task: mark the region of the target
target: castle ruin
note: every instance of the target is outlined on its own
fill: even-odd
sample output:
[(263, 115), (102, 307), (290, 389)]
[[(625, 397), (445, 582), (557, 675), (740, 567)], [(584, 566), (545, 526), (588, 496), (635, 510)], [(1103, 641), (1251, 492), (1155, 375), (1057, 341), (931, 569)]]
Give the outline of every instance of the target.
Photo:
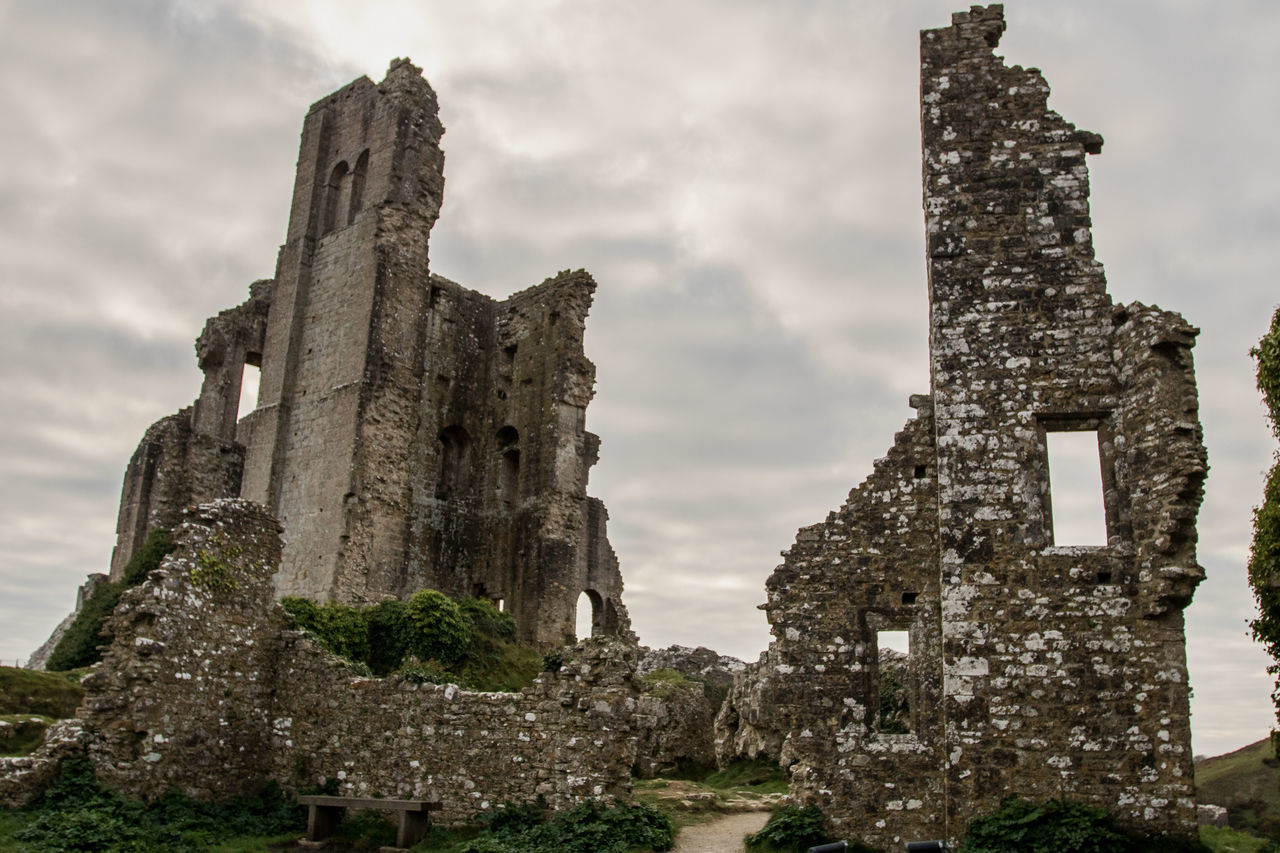
[[(1176, 314), (1140, 304), (1113, 305), (1091, 244), (1086, 155), (1100, 152), (1102, 138), (1074, 127), (1046, 106), (1049, 89), (1038, 70), (1007, 66), (992, 52), (1005, 28), (1001, 5), (957, 13), (950, 28), (922, 32), (922, 127), (930, 309), (930, 394), (911, 398), (916, 412), (871, 474), (826, 521), (803, 529), (767, 583), (767, 613), (775, 639), (761, 661), (739, 680), (718, 721), (719, 757), (768, 754), (790, 768), (793, 794), (819, 805), (839, 825), (886, 850), (916, 837), (960, 838), (970, 817), (994, 810), (1010, 793), (1037, 800), (1068, 796), (1104, 806), (1144, 830), (1191, 837), (1196, 826), (1183, 613), (1204, 573), (1195, 561), (1196, 517), (1207, 469), (1190, 350), (1197, 331)], [(1046, 443), (1061, 431), (1093, 436), (1102, 475), (1106, 544), (1082, 547), (1055, 537)], [(907, 632), (910, 651), (902, 685), (882, 678), (884, 632)]]
[[(0, 802), (22, 803), (71, 743), (85, 748), (102, 778), (147, 796), (174, 788), (225, 797), (272, 778), (292, 788), (340, 777), (345, 793), (416, 797), (440, 791), (446, 819), (464, 819), (503, 800), (546, 795), (557, 806), (596, 796), (628, 796), (634, 767), (655, 766), (667, 713), (641, 697), (630, 638), (617, 563), (605, 537), (605, 508), (584, 492), (599, 442), (583, 425), (594, 377), (581, 342), (594, 284), (586, 272), (564, 273), (499, 303), (428, 272), (428, 238), (444, 189), (435, 96), (414, 66), (397, 59), (381, 85), (362, 78), (314, 105), (305, 122), (289, 231), (272, 280), (254, 283), (247, 302), (210, 320), (196, 346), (205, 381), (195, 405), (152, 426), (126, 472), (113, 577), (153, 528), (175, 527), (177, 548), (115, 611), (106, 661), (88, 677), (82, 719), (58, 725), (37, 757), (0, 761)], [(1196, 825), (1183, 612), (1200, 580), (1195, 523), (1207, 468), (1190, 353), (1197, 331), (1172, 311), (1113, 303), (1092, 247), (1086, 160), (1103, 142), (1047, 108), (1048, 87), (1038, 70), (1009, 67), (993, 52), (1006, 26), (1001, 5), (954, 14), (951, 27), (921, 33), (921, 110), (930, 310), (930, 388), (884, 458), (827, 520), (803, 529), (766, 585), (773, 644), (737, 678), (715, 722), (717, 759), (766, 756), (789, 768), (793, 797), (820, 806), (840, 834), (891, 850), (907, 839), (962, 837), (969, 821), (1013, 793), (1035, 800), (1066, 796), (1104, 806), (1143, 831), (1190, 838)], [(594, 635), (520, 694), (474, 694), (449, 686), (357, 677), (288, 622), (274, 599), (282, 594), (365, 603), (427, 587), (502, 601), (532, 642), (549, 647), (572, 639), (575, 603), (584, 590), (593, 602)], [(1097, 453), (1106, 544), (1071, 543), (1056, 529), (1047, 448), (1063, 432), (1089, 436)], [(236, 420), (243, 365), (262, 367), (258, 409)], [(224, 590), (203, 586), (195, 567), (215, 551), (238, 581)], [(905, 660), (883, 649), (891, 631), (909, 636)]]
[[(583, 352), (584, 323), (596, 284), (586, 272), (565, 272), (500, 302), (429, 272), (429, 235), (442, 205), (444, 177), (436, 96), (416, 66), (397, 59), (380, 85), (363, 77), (313, 105), (304, 121), (291, 211), (274, 278), (253, 284), (248, 301), (209, 320), (195, 347), (205, 382), (193, 406), (152, 425), (127, 466), (110, 575), (115, 580), (151, 530), (176, 527), (187, 506), (227, 497), (243, 497), (265, 506), (284, 526), (285, 545), (275, 585), (278, 595), (365, 604), (431, 587), (452, 596), (487, 597), (514, 615), (525, 640), (547, 648), (574, 641), (576, 609), (584, 591), (592, 605), (593, 633), (617, 634), (629, 631), (618, 564), (606, 536), (607, 510), (586, 492), (589, 470), (598, 458), (599, 438), (585, 429), (585, 410), (594, 393), (594, 367)], [(244, 365), (261, 368), (257, 408), (237, 421)]]

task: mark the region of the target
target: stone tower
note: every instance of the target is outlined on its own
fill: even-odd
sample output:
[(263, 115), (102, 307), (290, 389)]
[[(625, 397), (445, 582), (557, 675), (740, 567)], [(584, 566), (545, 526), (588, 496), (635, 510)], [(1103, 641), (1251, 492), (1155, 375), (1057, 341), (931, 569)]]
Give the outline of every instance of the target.
[[(598, 457), (599, 439), (585, 430), (585, 410), (594, 392), (594, 367), (583, 352), (584, 327), (596, 284), (586, 272), (565, 272), (500, 302), (429, 272), (429, 235), (440, 211), (445, 181), (436, 95), (412, 63), (396, 59), (381, 84), (363, 77), (313, 105), (304, 120), (289, 225), (273, 279), (254, 284), (247, 302), (210, 319), (196, 346), (205, 381), (195, 405), (152, 426), (126, 472), (112, 572), (115, 577), (152, 528), (175, 525), (185, 505), (239, 495), (266, 506), (284, 527), (285, 546), (276, 582), (277, 594), (365, 603), (426, 588), (489, 598), (514, 613), (525, 639), (547, 647), (572, 640), (579, 595), (591, 601), (594, 633), (628, 632), (619, 567), (605, 535), (607, 511), (585, 492), (589, 470)], [(245, 364), (262, 367), (257, 408), (236, 422), (242, 372)]]
[[(767, 614), (776, 640), (750, 676), (738, 684), (717, 725), (720, 755), (769, 754), (791, 768), (793, 793), (821, 805), (837, 824), (886, 850), (912, 838), (961, 838), (972, 816), (995, 810), (1010, 793), (1037, 800), (1066, 796), (1106, 807), (1145, 830), (1192, 838), (1196, 829), (1183, 612), (1203, 574), (1195, 559), (1196, 519), (1206, 468), (1190, 349), (1197, 331), (1176, 314), (1138, 304), (1113, 305), (1091, 243), (1086, 155), (1100, 152), (1102, 138), (1076, 128), (1047, 107), (1048, 87), (1038, 70), (1007, 66), (992, 52), (1005, 28), (1001, 6), (956, 13), (951, 27), (922, 33), (922, 132), (930, 307), (930, 394), (911, 398), (916, 412), (871, 474), (826, 521), (803, 529), (768, 582)], [(1046, 445), (1064, 431), (1090, 436), (1101, 484), (1106, 543), (1080, 546), (1055, 531)], [(880, 644), (897, 631), (909, 637), (909, 656), (896, 672)]]

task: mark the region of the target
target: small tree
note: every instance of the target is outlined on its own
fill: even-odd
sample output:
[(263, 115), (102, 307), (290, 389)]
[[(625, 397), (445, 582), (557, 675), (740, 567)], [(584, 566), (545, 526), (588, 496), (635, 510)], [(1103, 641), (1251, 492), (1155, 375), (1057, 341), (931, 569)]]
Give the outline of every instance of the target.
[[(1280, 450), (1266, 480), (1262, 504), (1254, 510), (1254, 531), (1249, 568), (1249, 580), (1258, 604), (1259, 614), (1250, 624), (1254, 638), (1264, 644), (1273, 661), (1267, 671), (1273, 675), (1280, 675)], [(1257, 386), (1262, 394), (1271, 427), (1280, 440), (1280, 307), (1273, 316), (1270, 328), (1251, 352), (1257, 363)], [(1280, 676), (1271, 697), (1280, 719)]]

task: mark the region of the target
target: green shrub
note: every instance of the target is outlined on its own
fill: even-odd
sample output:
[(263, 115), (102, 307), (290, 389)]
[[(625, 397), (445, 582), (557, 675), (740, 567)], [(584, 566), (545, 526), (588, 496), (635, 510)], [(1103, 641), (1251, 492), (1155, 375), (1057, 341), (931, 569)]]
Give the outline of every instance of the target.
[(516, 640), (516, 622), (511, 614), (497, 609), (490, 600), (471, 597), (459, 599), (456, 603), (461, 614), (471, 626), (473, 635), (510, 642)]
[(407, 607), (408, 615), (413, 631), (408, 650), (422, 660), (436, 659), (448, 667), (458, 663), (466, 656), (471, 640), (471, 626), (456, 603), (438, 591), (432, 590), (420, 590), (410, 598)]
[(158, 528), (151, 531), (141, 547), (136, 551), (124, 568), (122, 577), (126, 587), (133, 587), (142, 582), (150, 572), (159, 566), (165, 556), (172, 552), (173, 546), (170, 530), (163, 528)]
[(101, 660), (100, 646), (109, 644), (111, 637), (103, 631), (103, 622), (113, 612), (126, 588), (123, 582), (102, 582), (95, 587), (75, 618), (55, 647), (46, 665), (47, 670), (59, 671), (89, 666)]
[(419, 683), (446, 684), (456, 682), (458, 679), (436, 660), (421, 661), (414, 657), (410, 657), (394, 672), (396, 676), (410, 682)]
[(270, 784), (259, 796), (232, 800), (221, 804), (206, 803), (171, 793), (148, 805), (130, 799), (97, 784), (87, 759), (79, 758), (65, 761), (60, 776), (26, 810), (31, 819), (14, 836), (31, 851), (102, 851), (108, 853), (143, 850), (164, 853), (207, 848), (219, 840), (240, 836), (257, 836), (299, 832), (305, 825), (305, 810), (284, 799), (278, 787)]
[(375, 674), (382, 676), (394, 671), (408, 656), (412, 633), (407, 604), (401, 600), (389, 599), (367, 609), (365, 615), (368, 627), (369, 657), (369, 666)]
[(1004, 853), (1010, 849), (1031, 853), (1127, 853), (1135, 849), (1133, 841), (1117, 827), (1105, 809), (1063, 799), (1036, 804), (1015, 797), (1006, 800), (997, 812), (972, 820), (960, 849), (961, 853)]
[(335, 603), (318, 604), (303, 598), (285, 598), (280, 603), (298, 627), (313, 633), (322, 645), (348, 662), (355, 672), (383, 677), (393, 674), (414, 682), (453, 683), (475, 690), (517, 691), (531, 684), (541, 669), (538, 653), (513, 641), (517, 631), (514, 619), (485, 600), (463, 599), (456, 602), (436, 591), (426, 590), (416, 593), (409, 601), (387, 600), (363, 609)]
[(812, 846), (820, 845), (829, 841), (823, 815), (817, 807), (812, 805), (807, 807), (786, 806), (773, 813), (764, 828), (745, 838), (745, 848), (753, 853), (802, 853)]
[(528, 810), (517, 813), (509, 822), (502, 823), (496, 828), (491, 824), (488, 832), (460, 848), (460, 853), (624, 853), (635, 848), (663, 851), (670, 850), (673, 842), (671, 823), (667, 818), (651, 806), (619, 804), (608, 808), (594, 802), (586, 802), (566, 811), (554, 814), (546, 823), (533, 823), (535, 816)]

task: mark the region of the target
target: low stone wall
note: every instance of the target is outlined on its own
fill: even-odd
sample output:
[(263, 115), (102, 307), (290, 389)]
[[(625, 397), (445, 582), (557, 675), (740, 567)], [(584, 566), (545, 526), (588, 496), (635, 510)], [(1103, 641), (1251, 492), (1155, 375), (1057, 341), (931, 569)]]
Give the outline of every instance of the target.
[(472, 693), (453, 686), (361, 677), (302, 633), (288, 628), (285, 614), (274, 601), (272, 579), (280, 554), (279, 525), (258, 504), (227, 499), (190, 510), (175, 536), (175, 550), (145, 582), (127, 593), (107, 626), (113, 638), (101, 664), (85, 680), (84, 715), (69, 736), (50, 742), (33, 756), (0, 766), (0, 797), (13, 806), (23, 802), (50, 777), (67, 752), (84, 748), (102, 782), (132, 795), (152, 798), (174, 789), (198, 797), (218, 799), (254, 792), (273, 779), (289, 790), (309, 789), (336, 779), (343, 794), (395, 797), (441, 797), (441, 821), (458, 822), (507, 801), (529, 801), (541, 794), (556, 808), (588, 798), (628, 797), (636, 753), (636, 647), (592, 639), (566, 651), (559, 672), (547, 672), (522, 693)]

